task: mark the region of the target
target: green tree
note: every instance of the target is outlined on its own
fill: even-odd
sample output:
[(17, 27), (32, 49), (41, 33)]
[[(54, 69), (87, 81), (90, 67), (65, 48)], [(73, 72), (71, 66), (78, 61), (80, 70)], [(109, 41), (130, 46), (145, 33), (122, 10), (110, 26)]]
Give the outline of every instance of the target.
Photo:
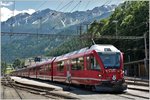
[(4, 75), (7, 67), (7, 63), (6, 62), (2, 62), (1, 65), (1, 69), (2, 75)]
[(13, 67), (16, 69), (17, 68), (21, 68), (22, 67), (21, 64), (21, 60), (20, 59), (16, 59), (13, 63)]

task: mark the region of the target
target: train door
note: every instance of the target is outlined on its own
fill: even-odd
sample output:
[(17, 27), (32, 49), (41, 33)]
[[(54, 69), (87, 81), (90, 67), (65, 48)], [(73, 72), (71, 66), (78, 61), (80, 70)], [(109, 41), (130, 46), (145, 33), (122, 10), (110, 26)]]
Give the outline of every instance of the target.
[(72, 82), (76, 84), (83, 84), (84, 80), (85, 80), (84, 73), (84, 57), (81, 56), (81, 57), (71, 59), (71, 72), (72, 78)]
[(99, 83), (99, 82), (96, 81), (99, 80), (101, 78), (102, 74), (101, 68), (100, 64), (99, 64), (97, 59), (96, 58), (93, 54), (89, 54), (91, 55), (87, 55), (86, 58), (86, 70), (85, 74), (87, 78), (91, 78), (91, 79), (88, 83), (87, 81), (88, 85), (91, 85)]

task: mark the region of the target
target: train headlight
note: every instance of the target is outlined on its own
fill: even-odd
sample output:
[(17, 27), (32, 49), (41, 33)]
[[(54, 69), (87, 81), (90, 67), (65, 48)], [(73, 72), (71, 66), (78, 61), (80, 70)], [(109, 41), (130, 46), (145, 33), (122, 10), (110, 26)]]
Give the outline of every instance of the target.
[(113, 75), (112, 80), (116, 80), (116, 75)]
[(103, 76), (99, 74), (98, 76), (101, 78)]

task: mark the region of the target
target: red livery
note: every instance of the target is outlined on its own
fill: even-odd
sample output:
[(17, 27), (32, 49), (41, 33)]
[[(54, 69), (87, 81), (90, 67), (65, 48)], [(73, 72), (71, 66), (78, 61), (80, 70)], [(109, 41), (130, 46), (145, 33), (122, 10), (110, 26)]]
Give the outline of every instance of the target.
[(122, 91), (123, 91), (127, 89), (127, 85), (126, 85), (124, 80), (123, 63), (123, 54), (116, 48), (112, 45), (93, 45), (90, 47), (84, 48), (77, 51), (76, 51), (62, 55), (34, 65), (29, 66), (31, 67), (26, 68), (16, 71), (13, 72), (12, 75), (24, 77), (36, 78), (39, 79), (55, 81), (64, 82), (72, 84), (84, 85), (90, 87), (91, 89), (102, 90)]

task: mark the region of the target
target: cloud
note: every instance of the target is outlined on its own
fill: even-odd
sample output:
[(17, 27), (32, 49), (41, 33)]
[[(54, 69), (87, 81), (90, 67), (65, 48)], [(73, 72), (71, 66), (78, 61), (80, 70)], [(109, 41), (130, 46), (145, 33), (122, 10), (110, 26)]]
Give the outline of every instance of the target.
[(1, 21), (5, 21), (12, 16), (12, 11), (5, 7), (2, 7), (1, 10)]
[(8, 6), (13, 5), (13, 2), (2, 2), (1, 0), (0, 5), (3, 6)]
[(26, 13), (31, 14), (35, 12), (35, 10), (33, 9), (21, 10), (23, 11), (14, 10), (14, 12), (9, 9), (5, 7), (2, 7), (1, 10), (1, 20), (2, 22), (7, 20), (8, 19), (13, 16), (14, 13), (14, 16), (20, 13)]

